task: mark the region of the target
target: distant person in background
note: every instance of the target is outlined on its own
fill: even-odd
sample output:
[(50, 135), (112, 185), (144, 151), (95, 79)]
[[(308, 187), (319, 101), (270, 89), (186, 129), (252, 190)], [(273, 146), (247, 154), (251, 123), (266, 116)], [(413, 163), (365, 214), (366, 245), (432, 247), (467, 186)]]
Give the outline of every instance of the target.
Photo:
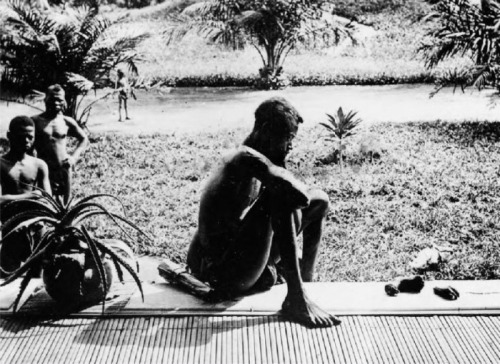
[[(72, 170), (83, 152), (88, 147), (88, 138), (84, 131), (73, 118), (64, 115), (63, 112), (66, 107), (65, 92), (61, 86), (57, 84), (49, 87), (47, 91), (45, 101), (46, 111), (33, 117), (35, 124), (35, 148), (38, 157), (47, 163), (49, 170), (49, 177), (53, 195), (62, 197), (64, 202), (68, 202), (71, 192), (71, 184)], [(68, 135), (77, 138), (77, 143), (72, 155), (68, 153), (67, 147)]]
[(119, 107), (118, 111), (119, 111), (119, 122), (123, 121), (122, 118), (122, 104), (125, 111), (125, 119), (130, 120), (128, 113), (128, 109), (127, 105), (128, 99), (130, 93), (135, 100), (135, 95), (131, 89), (128, 78), (127, 78), (122, 70), (118, 68), (117, 74), (117, 78), (115, 86), (115, 89), (118, 93)]

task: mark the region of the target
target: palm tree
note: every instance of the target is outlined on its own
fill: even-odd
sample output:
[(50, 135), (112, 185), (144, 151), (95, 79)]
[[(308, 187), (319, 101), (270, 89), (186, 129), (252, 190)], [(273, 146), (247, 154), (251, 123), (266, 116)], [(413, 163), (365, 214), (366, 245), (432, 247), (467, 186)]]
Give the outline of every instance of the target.
[(227, 0), (201, 1), (184, 9), (172, 28), (167, 32), (169, 41), (180, 39), (193, 30), (199, 34), (214, 41), (231, 39), (244, 33), (248, 42), (256, 49), (260, 56), (263, 66), (259, 71), (261, 79), (265, 81), (263, 86), (279, 86), (279, 79), (282, 74), (284, 62), (288, 54), (298, 43), (308, 41), (319, 35), (324, 39), (333, 39), (335, 43), (343, 36), (351, 37), (351, 28), (334, 22), (332, 17), (328, 18), (328, 1), (296, 0), (292, 1), (276, 0), (253, 0), (249, 1)]
[(3, 92), (7, 91), (11, 94), (24, 97), (36, 91), (45, 91), (49, 85), (59, 83), (66, 89), (66, 99), (68, 106), (66, 114), (73, 117), (81, 124), (85, 124), (88, 119), (92, 105), (86, 108), (82, 108), (82, 101), (89, 91), (105, 86), (109, 81), (108, 77), (111, 70), (120, 64), (126, 64), (132, 73), (137, 73), (135, 46), (148, 35), (114, 38), (108, 37), (106, 32), (112, 24), (108, 19), (98, 14), (95, 7), (66, 8), (63, 15), (48, 11), (43, 12), (27, 5), (21, 0), (11, 0), (9, 4), (15, 16), (8, 18), (0, 34), (0, 44), (3, 51), (0, 55), (0, 63), (3, 67), (1, 78)]
[(471, 57), (475, 64), (465, 81), (467, 85), (471, 84), (481, 89), (487, 86), (496, 86), (500, 92), (500, 0), (482, 0), (477, 4), (467, 0), (438, 0), (434, 6), (432, 11), (424, 20), (435, 20), (436, 26), (428, 32), (431, 41), (423, 45), (420, 50), (424, 55), (428, 67), (433, 67), (448, 58), (457, 55), (467, 55)]

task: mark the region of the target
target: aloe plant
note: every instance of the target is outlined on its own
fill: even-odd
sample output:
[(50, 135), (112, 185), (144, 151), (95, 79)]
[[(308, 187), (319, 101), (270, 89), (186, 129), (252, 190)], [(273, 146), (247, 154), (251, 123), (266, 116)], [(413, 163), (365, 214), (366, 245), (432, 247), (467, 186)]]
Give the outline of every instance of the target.
[[(37, 199), (24, 199), (11, 202), (2, 208), (2, 214), (10, 217), (2, 224), (1, 231), (3, 240), (41, 224), (45, 226), (44, 232), (38, 241), (32, 242), (32, 252), (28, 259), (12, 272), (1, 271), (7, 277), (1, 286), (9, 284), (24, 274), (14, 305), (14, 313), (23, 293), (41, 265), (44, 271), (44, 283), (49, 294), (57, 301), (74, 291), (78, 294), (85, 294), (86, 279), (98, 283), (104, 311), (104, 299), (110, 285), (110, 262), (102, 260), (108, 256), (116, 271), (119, 279), (123, 284), (123, 270), (128, 271), (136, 283), (144, 300), (142, 286), (136, 271), (122, 255), (122, 254), (134, 261), (133, 251), (124, 241), (99, 240), (93, 237), (83, 224), (88, 218), (102, 216), (114, 223), (131, 241), (132, 238), (124, 226), (130, 227), (149, 239), (148, 235), (124, 216), (113, 212), (98, 201), (102, 198), (110, 198), (119, 202), (122, 209), (124, 209), (119, 199), (109, 194), (95, 194), (76, 201), (70, 199), (66, 204), (40, 189), (41, 197)], [(62, 282), (71, 283), (75, 287), (63, 287), (55, 281), (61, 276)], [(75, 303), (75, 297), (68, 297), (67, 302)], [(91, 273), (97, 271), (93, 278)]]
[(356, 133), (355, 128), (363, 121), (359, 118), (356, 118), (357, 112), (349, 111), (346, 115), (340, 106), (335, 116), (334, 115), (326, 114), (328, 118), (329, 124), (325, 123), (319, 123), (322, 125), (329, 131), (329, 137), (325, 138), (325, 140), (335, 142), (339, 145), (336, 150), (338, 150), (340, 167), (341, 171), (343, 170), (343, 151), (345, 148), (345, 140)]

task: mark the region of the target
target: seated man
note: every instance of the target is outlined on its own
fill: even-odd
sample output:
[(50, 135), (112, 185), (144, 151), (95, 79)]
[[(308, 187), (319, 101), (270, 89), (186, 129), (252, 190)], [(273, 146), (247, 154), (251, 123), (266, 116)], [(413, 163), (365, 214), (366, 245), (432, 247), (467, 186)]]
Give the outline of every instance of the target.
[[(255, 112), (255, 126), (242, 147), (224, 159), (221, 165), (210, 178), (201, 198), (198, 230), (189, 248), (187, 265), (196, 277), (209, 283), (220, 295), (227, 296), (243, 294), (262, 286), (264, 280), (270, 280), (268, 267), (279, 261), (288, 287), (287, 296), (282, 306), (282, 312), (292, 320), (314, 327), (331, 326), (340, 322), (336, 317), (329, 315), (308, 299), (303, 287), (303, 281), (308, 282), (312, 279), (322, 232), (322, 224), (328, 209), (328, 197), (323, 191), (309, 190), (284, 168), (284, 161), (291, 148), (302, 119), (296, 110), (283, 98), (272, 98), (262, 103)], [(303, 256), (299, 265), (297, 238), (298, 233), (303, 233)]]
[[(35, 147), (38, 157), (47, 163), (49, 170), (49, 178), (54, 196), (61, 196), (66, 203), (71, 193), (71, 178), (72, 174), (71, 170), (78, 160), (81, 154), (86, 148), (88, 144), (88, 138), (85, 133), (79, 126), (73, 118), (63, 115), (64, 108), (66, 108), (65, 93), (62, 87), (56, 84), (48, 88), (45, 100), (46, 111), (33, 117), (36, 132)], [(77, 145), (71, 156), (68, 152), (67, 147), (68, 136), (74, 136), (77, 140)]]
[[(34, 198), (38, 198), (41, 194), (36, 190), (35, 185), (51, 194), (50, 185), (48, 175), (48, 168), (45, 162), (27, 154), (32, 148), (34, 142), (35, 134), (34, 123), (32, 119), (26, 116), (18, 116), (11, 121), (7, 135), (10, 143), (10, 150), (0, 158), (0, 169), (1, 173), (0, 188), (0, 208), (2, 212), (1, 221), (4, 222), (12, 216), (5, 216), (5, 206), (8, 202), (21, 199)], [(29, 239), (24, 233), (19, 234), (8, 238), (8, 241), (2, 241), (0, 245), (0, 267), (5, 271), (13, 271), (28, 257), (31, 251)], [(28, 232), (28, 234), (37, 234), (34, 232)]]

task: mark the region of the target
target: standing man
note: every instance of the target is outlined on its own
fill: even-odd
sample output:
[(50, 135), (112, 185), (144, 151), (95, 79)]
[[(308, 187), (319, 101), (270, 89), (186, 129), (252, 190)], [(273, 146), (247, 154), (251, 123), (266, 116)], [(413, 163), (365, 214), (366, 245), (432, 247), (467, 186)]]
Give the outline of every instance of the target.
[[(60, 85), (56, 84), (49, 87), (47, 91), (45, 100), (46, 112), (33, 117), (36, 135), (35, 140), (35, 147), (38, 157), (47, 163), (49, 170), (49, 177), (53, 195), (62, 197), (63, 201), (67, 202), (71, 193), (71, 185), (72, 169), (88, 145), (88, 138), (84, 131), (76, 122), (73, 118), (63, 115), (63, 112), (66, 107), (65, 93), (63, 88)], [(68, 136), (74, 136), (77, 140), (77, 145), (72, 155), (67, 152), (67, 144)]]

